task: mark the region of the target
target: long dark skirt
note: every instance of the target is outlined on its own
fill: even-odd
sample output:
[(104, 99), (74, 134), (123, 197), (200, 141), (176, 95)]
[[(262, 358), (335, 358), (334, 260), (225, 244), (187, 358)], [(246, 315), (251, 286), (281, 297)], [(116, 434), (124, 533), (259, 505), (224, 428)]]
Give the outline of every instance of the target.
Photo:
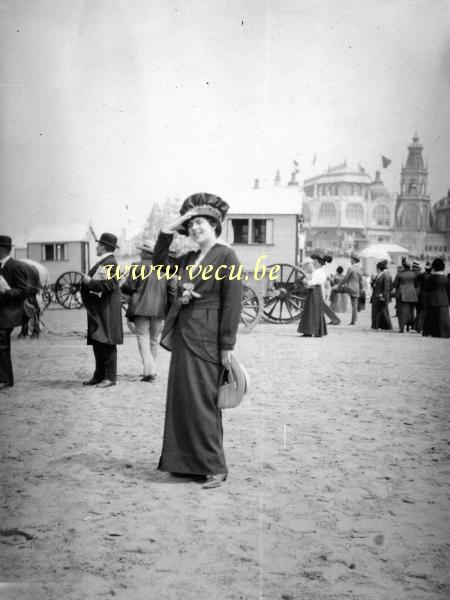
[(207, 362), (195, 355), (186, 345), (177, 329), (175, 336), (169, 371), (163, 446), (158, 469), (164, 471), (196, 475), (228, 473), (223, 447), (223, 435), (221, 411), (216, 407), (217, 392), (221, 369), (220, 363)]
[(425, 316), (424, 318), (422, 336), (429, 336), (445, 338), (450, 338), (450, 327), (449, 308), (448, 306), (438, 307), (427, 306), (425, 312)]
[(389, 313), (389, 305), (386, 303), (378, 303), (374, 302), (376, 303), (372, 303), (372, 321), (371, 328), (375, 329), (392, 330), (392, 324)]
[(399, 327), (402, 331), (406, 325), (407, 326), (413, 327), (414, 323), (414, 314), (415, 302), (404, 302), (397, 299), (397, 312)]
[(319, 337), (327, 335), (327, 331), (323, 308), (323, 300), (322, 291), (320, 286), (315, 286), (308, 289), (304, 305), (304, 308), (297, 331), (306, 335)]

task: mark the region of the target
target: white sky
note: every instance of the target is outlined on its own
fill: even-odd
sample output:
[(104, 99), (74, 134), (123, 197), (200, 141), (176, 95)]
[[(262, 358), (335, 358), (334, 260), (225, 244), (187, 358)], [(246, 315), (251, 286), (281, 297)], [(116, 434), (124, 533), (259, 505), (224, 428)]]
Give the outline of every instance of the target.
[(255, 176), (271, 183), (278, 168), (286, 184), (295, 158), (300, 164), (299, 181), (343, 160), (361, 163), (372, 176), (379, 167), (381, 153), (393, 160), (381, 175), (391, 193), (398, 192), (400, 169), (416, 127), (429, 163), (429, 186), (433, 201), (445, 195), (450, 184), (450, 0), (0, 0), (0, 229), (0, 233), (17, 235), (35, 224), (62, 224), (74, 221), (93, 221), (96, 231), (109, 230), (117, 233), (127, 223), (132, 234), (142, 227), (152, 203), (176, 195), (182, 199), (197, 190), (214, 192), (251, 186)]

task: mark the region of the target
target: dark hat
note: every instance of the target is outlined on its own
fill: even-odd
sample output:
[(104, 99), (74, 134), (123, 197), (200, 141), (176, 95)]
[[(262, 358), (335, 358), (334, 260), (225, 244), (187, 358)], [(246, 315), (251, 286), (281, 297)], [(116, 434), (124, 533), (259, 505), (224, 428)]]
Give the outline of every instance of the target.
[(358, 262), (360, 262), (360, 257), (354, 252), (353, 251), (350, 255), (350, 259), (352, 259)]
[(402, 266), (406, 269), (411, 269), (411, 261), (409, 261), (406, 257), (402, 257), (401, 262)]
[(431, 271), (431, 263), (430, 261), (426, 261), (425, 265), (424, 267), (426, 271)]
[(379, 261), (375, 266), (381, 270), (382, 270), (386, 269), (388, 265), (388, 260), (384, 259), (385, 260)]
[(325, 252), (324, 250), (320, 249), (316, 249), (312, 251), (310, 255), (311, 259), (315, 259), (319, 261), (322, 265), (326, 263), (327, 262), (332, 262), (332, 257)]
[(118, 238), (114, 234), (108, 233), (102, 233), (100, 239), (96, 240), (97, 242), (109, 247), (114, 248), (120, 248), (117, 244)]
[[(193, 211), (195, 213), (190, 217), (200, 216), (213, 218), (220, 223), (223, 221), (229, 209), (229, 205), (221, 198), (215, 195), (207, 193), (196, 193), (185, 199), (180, 209), (180, 214), (183, 215), (189, 211)], [(187, 233), (187, 222), (185, 222), (178, 232), (185, 234)]]
[(436, 258), (432, 261), (431, 266), (431, 268), (435, 271), (443, 271), (445, 268), (445, 261), (440, 258)]
[(12, 247), (12, 241), (11, 237), (4, 235), (0, 235), (0, 246), (7, 247)]

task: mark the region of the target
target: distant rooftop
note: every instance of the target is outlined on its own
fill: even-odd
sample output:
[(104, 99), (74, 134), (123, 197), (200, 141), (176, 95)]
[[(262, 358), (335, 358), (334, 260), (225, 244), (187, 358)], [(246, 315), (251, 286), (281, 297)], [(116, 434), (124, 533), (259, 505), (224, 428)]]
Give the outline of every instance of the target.
[(292, 186), (287, 188), (271, 188), (239, 190), (221, 194), (221, 196), (230, 206), (228, 216), (237, 215), (282, 215), (300, 214), (302, 206), (302, 195), (301, 188), (296, 186)]
[(92, 236), (96, 237), (95, 232), (89, 224), (82, 224), (52, 225), (35, 227), (25, 232), (18, 238), (14, 242), (17, 247), (25, 247), (29, 243), (71, 242), (78, 241), (89, 241)]

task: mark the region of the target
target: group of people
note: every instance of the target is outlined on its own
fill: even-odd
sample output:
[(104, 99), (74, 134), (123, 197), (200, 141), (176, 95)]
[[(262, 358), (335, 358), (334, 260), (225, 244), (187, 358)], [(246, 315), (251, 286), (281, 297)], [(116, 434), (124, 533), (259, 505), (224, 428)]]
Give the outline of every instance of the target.
[[(149, 240), (140, 245), (141, 266), (168, 265), (177, 268), (178, 278), (169, 280), (152, 277), (129, 277), (121, 287), (130, 297), (126, 318), (134, 322), (137, 341), (143, 364), (142, 382), (152, 383), (156, 376), (156, 356), (159, 343), (171, 353), (166, 399), (166, 410), (162, 450), (158, 468), (177, 477), (202, 478), (204, 489), (218, 487), (226, 480), (228, 472), (223, 446), (222, 414), (217, 405), (218, 390), (224, 370), (230, 369), (241, 310), (242, 282), (237, 278), (213, 275), (220, 270), (237, 270), (240, 263), (233, 249), (218, 239), (229, 206), (219, 196), (200, 192), (188, 197), (182, 204), (179, 217), (162, 229), (155, 243)], [(372, 329), (392, 329), (388, 308), (391, 297), (395, 296), (400, 332), (413, 326), (424, 335), (450, 337), (449, 310), (449, 280), (443, 273), (445, 265), (440, 258), (418, 271), (406, 259), (393, 282), (386, 261), (379, 261), (372, 283)], [(97, 242), (97, 262), (82, 278), (81, 294), (87, 313), (87, 342), (93, 349), (95, 368), (91, 378), (82, 384), (107, 389), (117, 384), (117, 345), (123, 343), (121, 288), (119, 278), (107, 276), (106, 265), (118, 266), (114, 253), (117, 248), (117, 236), (104, 232)], [(326, 314), (330, 319), (329, 324), (340, 324), (337, 313), (344, 308), (346, 295), (351, 299), (351, 326), (356, 324), (364, 287), (359, 257), (352, 253), (350, 266), (345, 273), (339, 267), (333, 279), (329, 306), (325, 303), (326, 266), (333, 258), (317, 249), (302, 266), (307, 274), (304, 280), (307, 291), (298, 331), (306, 337), (327, 335)], [(0, 391), (14, 385), (10, 339), (13, 328), (22, 324), (25, 301), (34, 288), (26, 265), (11, 256), (12, 242), (9, 236), (0, 235)], [(189, 236), (198, 249), (177, 257), (169, 252), (175, 232)], [(208, 265), (213, 276), (191, 281), (191, 271), (199, 265)]]
[(400, 333), (413, 330), (425, 336), (448, 338), (450, 334), (449, 302), (450, 298), (450, 278), (444, 274), (445, 266), (444, 260), (438, 257), (431, 262), (426, 262), (424, 268), (420, 267), (419, 263), (404, 258), (396, 276), (393, 281), (388, 269), (388, 261), (384, 260), (377, 263), (377, 272), (372, 281), (373, 288), (372, 301), (372, 329), (380, 329), (389, 330), (393, 329), (389, 313), (389, 306), (391, 299), (395, 299), (395, 306)]
[[(156, 375), (155, 361), (159, 335), (161, 334), (161, 345), (171, 352), (166, 401), (166, 412), (162, 450), (158, 468), (177, 477), (201, 478), (205, 489), (218, 487), (226, 480), (228, 472), (223, 446), (222, 414), (217, 405), (218, 390), (224, 369), (230, 369), (241, 310), (242, 280), (222, 275), (239, 268), (240, 263), (233, 249), (218, 240), (221, 232), (221, 224), (230, 206), (219, 197), (205, 192), (188, 197), (182, 204), (179, 217), (162, 230), (155, 244), (149, 240), (140, 247), (142, 265), (157, 264), (176, 265), (178, 276), (174, 284), (156, 277), (128, 279), (123, 286), (130, 298), (127, 316), (134, 324), (144, 369), (142, 381), (152, 383)], [(91, 378), (83, 382), (85, 386), (107, 388), (117, 385), (117, 346), (123, 342), (120, 283), (118, 278), (106, 276), (106, 265), (118, 266), (114, 253), (117, 247), (117, 236), (104, 232), (97, 242), (97, 262), (82, 278), (81, 294), (87, 313), (87, 342), (93, 349), (95, 368)], [(11, 256), (11, 238), (0, 235), (0, 390), (14, 385), (9, 344), (12, 328), (21, 325), (24, 301), (28, 293), (28, 282), (25, 267)], [(199, 249), (174, 258), (169, 249), (175, 232), (189, 236)], [(209, 266), (211, 277), (191, 282), (190, 271), (200, 264)], [(220, 278), (214, 275), (220, 268)]]
[[(371, 328), (375, 330), (393, 330), (389, 309), (390, 303), (394, 298), (400, 333), (411, 330), (415, 330), (425, 336), (450, 337), (449, 303), (450, 293), (450, 278), (444, 274), (445, 264), (442, 258), (437, 258), (421, 267), (418, 262), (404, 258), (396, 276), (393, 280), (388, 269), (388, 260), (381, 260), (376, 265), (376, 273), (371, 280), (370, 302), (372, 307)], [(329, 325), (339, 324), (340, 320), (336, 313), (345, 313), (347, 309), (347, 296), (351, 299), (351, 318), (350, 325), (356, 325), (358, 313), (365, 304), (366, 293), (363, 274), (359, 266), (359, 257), (353, 252), (350, 257), (351, 264), (344, 276), (344, 270), (340, 265), (333, 276), (327, 276), (324, 266), (332, 261), (332, 257), (323, 251), (315, 250), (302, 265), (307, 274), (303, 281), (307, 289), (306, 296), (298, 330), (305, 337), (321, 337), (327, 334), (326, 315), (330, 318)], [(331, 281), (330, 306), (326, 304), (326, 284)]]
[(351, 305), (351, 318), (350, 325), (356, 325), (360, 307), (359, 302), (364, 292), (364, 285), (362, 273), (359, 267), (360, 258), (354, 253), (350, 254), (350, 264), (344, 276), (342, 267), (338, 267), (337, 274), (334, 278), (330, 296), (330, 307), (326, 303), (326, 284), (329, 279), (325, 270), (326, 263), (332, 263), (332, 256), (321, 250), (315, 250), (302, 264), (303, 269), (307, 274), (303, 281), (307, 291), (297, 332), (302, 333), (302, 337), (321, 337), (327, 334), (327, 324), (325, 320), (325, 315), (330, 318), (329, 325), (340, 325), (340, 320), (336, 313), (346, 311), (347, 307), (346, 301), (337, 299), (349, 296)]

